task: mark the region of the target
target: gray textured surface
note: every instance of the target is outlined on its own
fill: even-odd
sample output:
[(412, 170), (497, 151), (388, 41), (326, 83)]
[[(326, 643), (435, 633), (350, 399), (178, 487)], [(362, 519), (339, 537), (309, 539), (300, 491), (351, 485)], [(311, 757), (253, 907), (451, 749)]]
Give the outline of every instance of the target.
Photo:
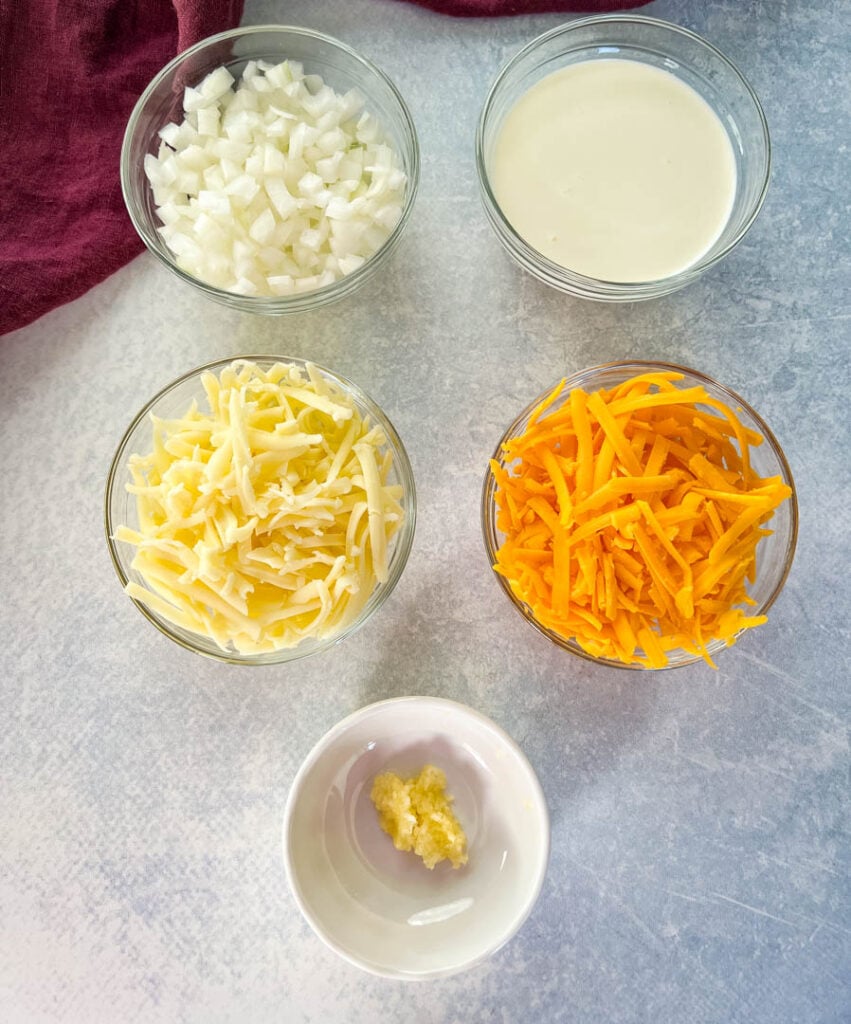
[[(701, 31), (739, 62), (763, 99), (774, 140), (775, 170), (767, 205), (745, 244), (705, 280), (663, 301), (616, 308), (581, 303), (549, 291), (508, 263), (479, 210), (472, 156), (473, 128), (489, 81), (502, 60), (559, 16), (463, 23), (383, 0), (249, 2), (245, 21), (290, 21), (335, 33), (373, 57), (398, 82), (419, 127), (424, 163), (421, 193), (408, 234), (386, 275), (343, 304), (290, 320), (266, 321), (224, 310), (191, 293), (146, 255), (79, 300), (2, 341), (2, 447), (0, 563), (5, 641), (0, 659), (0, 1020), (14, 1024), (45, 1022), (457, 1022), (837, 1022), (851, 1020), (851, 894), (849, 890), (849, 421), (848, 20), (845, 0), (653, 3), (645, 10)], [(796, 564), (768, 624), (721, 657), (717, 674), (703, 667), (643, 677), (595, 668), (555, 651), (511, 610), (486, 565), (477, 514), (484, 461), (514, 411), (564, 372), (627, 355), (690, 363), (738, 389), (766, 416), (788, 453), (800, 488), (801, 532)], [(101, 523), (102, 488), (112, 451), (134, 411), (164, 382), (201, 361), (251, 350), (311, 357), (354, 378), (385, 406), (408, 445), (419, 486), (420, 523), (410, 564), (395, 594), (375, 620), (336, 651), (288, 669), (239, 670), (193, 657), (162, 638), (121, 594), (106, 552)], [(552, 811), (553, 854), (542, 898), (520, 934), (488, 964), (456, 979), (414, 987), (373, 979), (338, 960), (307, 930), (286, 888), (279, 851), (282, 810), (295, 769), (318, 737), (344, 714), (374, 699), (416, 692), (454, 697), (491, 715), (519, 741), (538, 771)]]

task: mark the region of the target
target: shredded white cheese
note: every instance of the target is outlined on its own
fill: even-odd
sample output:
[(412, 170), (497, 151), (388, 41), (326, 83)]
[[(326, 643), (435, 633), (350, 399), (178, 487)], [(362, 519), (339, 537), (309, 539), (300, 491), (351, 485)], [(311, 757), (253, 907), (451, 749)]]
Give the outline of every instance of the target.
[(250, 654), (294, 647), (304, 639), (334, 636), (357, 618), (376, 586), (388, 578), (388, 543), (404, 520), (402, 486), (388, 482), (393, 461), (382, 429), (361, 416), (353, 398), (312, 367), (276, 363), (266, 371), (249, 361), (236, 361), (216, 376), (208, 372), (203, 378), (208, 408), (202, 411), (194, 402), (182, 417), (168, 421), (153, 416), (153, 442), (150, 454), (130, 456), (128, 492), (135, 495), (139, 529), (121, 525), (114, 538), (136, 546), (132, 567), (146, 583), (128, 582), (127, 593), (176, 626), (212, 639), (220, 648)]
[(249, 61), (238, 83), (223, 66), (210, 73), (198, 87), (185, 89), (183, 123), (164, 126), (158, 153), (146, 155), (144, 166), (162, 225), (159, 232), (181, 268), (206, 283), (237, 293), (261, 296), (287, 296), (327, 285), (358, 268), (382, 246), (401, 217), (407, 180), (396, 151), (387, 143), (382, 128), (371, 114), (362, 111), (364, 99), (355, 89), (340, 96), (316, 75), (306, 75), (297, 62), (270, 63)]

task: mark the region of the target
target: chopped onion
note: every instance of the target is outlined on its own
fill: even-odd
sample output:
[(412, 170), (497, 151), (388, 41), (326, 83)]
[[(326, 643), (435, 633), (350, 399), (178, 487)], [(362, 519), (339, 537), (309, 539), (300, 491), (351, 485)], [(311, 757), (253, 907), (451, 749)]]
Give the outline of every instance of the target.
[(210, 73), (198, 86), (184, 90), (184, 121), (161, 128), (159, 152), (145, 156), (144, 166), (162, 227), (158, 230), (180, 268), (203, 282), (243, 295), (280, 296), (299, 294), (330, 284), (357, 269), (384, 244), (401, 217), (407, 180), (398, 155), (389, 143), (378, 120), (363, 110), (363, 98), (355, 89), (339, 95), (317, 75), (305, 75), (301, 65), (290, 60), (277, 65), (251, 60), (237, 83), (224, 66)]

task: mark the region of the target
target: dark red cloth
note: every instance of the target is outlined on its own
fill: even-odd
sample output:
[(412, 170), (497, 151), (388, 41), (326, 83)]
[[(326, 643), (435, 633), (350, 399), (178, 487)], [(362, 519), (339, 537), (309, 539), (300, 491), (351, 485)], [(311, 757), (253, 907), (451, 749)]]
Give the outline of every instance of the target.
[(443, 14), (462, 17), (478, 17), (515, 15), (550, 12), (570, 12), (601, 13), (625, 10), (645, 5), (651, 0), (408, 0)]
[[(0, 335), (23, 326), (57, 306), (79, 296), (133, 258), (143, 247), (124, 208), (119, 179), (119, 157), (125, 126), (136, 100), (155, 73), (171, 58), (204, 37), (238, 25), (244, 0), (0, 0)], [(460, 16), (504, 15), (546, 11), (602, 11), (639, 6), (644, 0), (415, 0), (439, 12)]]
[(143, 248), (124, 207), (119, 180), (119, 158), (124, 129), (135, 102), (155, 73), (179, 52), (207, 36), (238, 25), (244, 0), (0, 0), (0, 334), (21, 327), (58, 305), (74, 299), (136, 256)]

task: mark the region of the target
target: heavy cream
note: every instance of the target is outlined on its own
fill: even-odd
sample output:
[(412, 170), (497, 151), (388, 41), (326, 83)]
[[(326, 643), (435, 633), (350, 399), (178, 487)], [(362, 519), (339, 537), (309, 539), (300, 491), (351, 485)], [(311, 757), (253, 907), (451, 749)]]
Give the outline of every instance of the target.
[(601, 59), (573, 64), (549, 75), (526, 92), (508, 113), (495, 142), (490, 168), (492, 190), (508, 221), (529, 244), (557, 264), (587, 276), (613, 282), (646, 282), (673, 275), (698, 261), (718, 239), (730, 215), (736, 190), (736, 165), (732, 146), (720, 119), (697, 92), (670, 73), (633, 60)]

